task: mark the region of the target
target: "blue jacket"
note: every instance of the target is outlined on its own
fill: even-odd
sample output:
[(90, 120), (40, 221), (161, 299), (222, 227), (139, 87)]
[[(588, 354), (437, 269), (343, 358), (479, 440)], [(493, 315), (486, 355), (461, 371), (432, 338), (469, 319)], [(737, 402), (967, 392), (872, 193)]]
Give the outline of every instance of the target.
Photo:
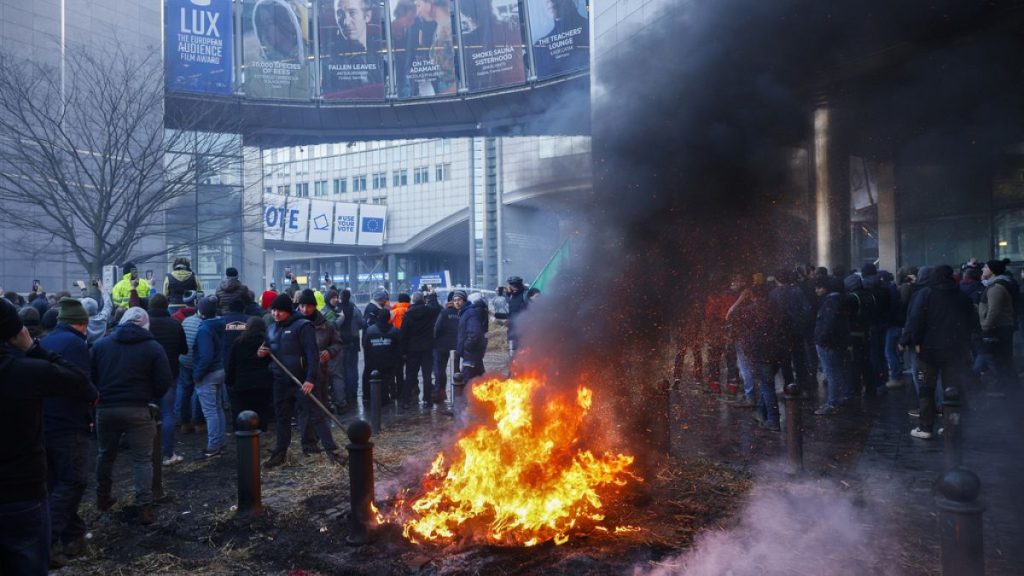
[(486, 301), (480, 299), (470, 305), (464, 306), (460, 311), (457, 344), (456, 350), (463, 362), (468, 361), (477, 365), (482, 361), (487, 348), (486, 327), (488, 321)]
[[(319, 366), (319, 357), (314, 326), (299, 314), (292, 314), (287, 320), (281, 323), (273, 323), (268, 328), (267, 342), (272, 352), (288, 369), (295, 377), (305, 382), (316, 384)], [(276, 377), (291, 380), (281, 369), (276, 362), (272, 362), (271, 369)]]
[(196, 334), (193, 350), (193, 377), (196, 383), (206, 376), (216, 371), (224, 369), (222, 343), (223, 324), (219, 318), (214, 317), (202, 321)]
[(845, 350), (849, 339), (849, 322), (843, 308), (843, 295), (838, 292), (830, 292), (822, 298), (818, 310), (814, 330), (814, 344), (826, 348), (836, 350)]
[(129, 322), (118, 326), (112, 334), (98, 341), (92, 348), (92, 380), (99, 392), (98, 408), (118, 406), (145, 406), (161, 398), (173, 382), (169, 363), (165, 351), (148, 330)]
[[(44, 432), (46, 436), (70, 432), (90, 433), (90, 425), (93, 420), (92, 402), (66, 397), (51, 397), (43, 400)], [(56, 353), (81, 370), (83, 374), (90, 374), (90, 360), (86, 334), (82, 334), (66, 324), (60, 322), (52, 332), (40, 341), (41, 345), (49, 351)]]

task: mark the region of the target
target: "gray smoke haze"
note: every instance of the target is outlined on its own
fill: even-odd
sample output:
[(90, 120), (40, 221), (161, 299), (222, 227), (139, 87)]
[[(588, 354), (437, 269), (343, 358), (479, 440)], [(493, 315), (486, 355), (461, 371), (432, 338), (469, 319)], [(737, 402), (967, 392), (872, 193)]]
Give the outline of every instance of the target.
[(824, 2), (809, 0), (717, 0), (668, 3), (648, 28), (620, 44), (616, 53), (599, 62), (593, 116), (594, 192), (577, 206), (578, 237), (572, 266), (530, 311), (531, 321), (522, 323), (529, 351), (522, 356), (523, 365), (562, 375), (592, 372), (620, 387), (630, 365), (657, 372), (673, 331), (683, 319), (698, 314), (708, 290), (723, 289), (728, 274), (776, 270), (810, 257), (813, 204), (793, 191), (808, 184), (795, 180), (791, 167), (795, 151), (811, 147), (813, 109), (822, 97), (850, 115), (851, 140), (880, 157), (907, 164), (926, 157), (932, 165), (953, 162), (974, 169), (992, 162), (993, 153), (1021, 138), (1024, 92), (1020, 2), (906, 1)]
[(661, 560), (655, 568), (637, 567), (633, 576), (742, 576), (813, 575), (860, 576), (866, 574), (894, 576), (901, 572), (879, 552), (897, 540), (881, 531), (877, 519), (884, 511), (873, 510), (871, 502), (861, 503), (848, 491), (829, 481), (808, 482), (767, 483), (758, 485), (752, 492), (736, 526), (730, 529), (709, 531), (698, 537), (691, 550), (675, 557)]

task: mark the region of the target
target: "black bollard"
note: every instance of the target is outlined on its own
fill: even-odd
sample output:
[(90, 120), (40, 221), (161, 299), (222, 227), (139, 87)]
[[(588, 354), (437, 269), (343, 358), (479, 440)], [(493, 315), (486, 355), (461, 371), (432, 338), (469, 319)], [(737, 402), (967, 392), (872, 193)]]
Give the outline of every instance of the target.
[(464, 409), (466, 405), (464, 376), (460, 371), (453, 374), (453, 389), (452, 408), (456, 421), (456, 426), (461, 427)]
[(961, 439), (961, 414), (962, 404), (959, 389), (953, 386), (945, 388), (943, 406), (943, 433), (946, 471), (958, 467), (962, 464)]
[(786, 384), (784, 395), (786, 405), (787, 425), (787, 442), (789, 467), (792, 474), (798, 474), (804, 472), (802, 439), (803, 433), (802, 417), (800, 409), (800, 404), (802, 400), (802, 395), (799, 385), (795, 383)]
[(981, 488), (979, 477), (969, 470), (962, 468), (955, 468), (946, 472), (937, 485), (935, 499), (939, 512), (939, 523), (942, 563), (942, 572), (944, 576), (982, 576), (984, 572), (983, 521), (984, 504), (978, 500)]
[(349, 545), (358, 546), (366, 544), (371, 541), (370, 532), (376, 525), (376, 517), (374, 511), (374, 499), (373, 444), (370, 440), (372, 433), (372, 426), (364, 420), (358, 420), (348, 425), (347, 434), (351, 443), (346, 446), (349, 456), (351, 510), (351, 531), (346, 541)]
[(259, 418), (257, 413), (248, 410), (240, 413), (235, 421), (235, 430), (234, 434), (237, 440), (237, 472), (238, 502), (235, 517), (255, 517), (262, 514), (261, 487), (260, 437)]
[(155, 430), (152, 453), (152, 466), (153, 470), (151, 488), (154, 502), (160, 502), (166, 500), (166, 495), (164, 492), (162, 484), (162, 437), (161, 412), (158, 406), (150, 403), (149, 410), (155, 424)]
[(383, 384), (381, 374), (378, 370), (373, 370), (370, 375), (370, 393), (371, 397), (370, 402), (370, 423), (373, 429), (379, 433), (382, 427), (382, 388)]

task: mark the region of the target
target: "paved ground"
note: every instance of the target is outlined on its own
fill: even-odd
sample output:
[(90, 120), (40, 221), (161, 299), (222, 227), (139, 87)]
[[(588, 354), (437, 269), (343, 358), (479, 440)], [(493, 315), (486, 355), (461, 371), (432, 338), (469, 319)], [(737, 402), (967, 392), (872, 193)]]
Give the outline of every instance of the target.
[[(865, 528), (868, 542), (874, 540), (881, 556), (893, 559), (896, 574), (935, 574), (942, 573), (933, 486), (944, 470), (943, 438), (926, 441), (908, 435), (917, 422), (906, 413), (917, 401), (912, 386), (904, 386), (879, 399), (867, 399), (837, 415), (823, 418), (812, 415), (815, 402), (805, 402), (801, 409), (805, 425), (804, 448), (805, 479), (836, 484), (858, 506), (871, 511)], [(968, 390), (968, 406), (964, 414), (964, 466), (976, 472), (982, 480), (982, 498), (989, 506), (983, 518), (987, 574), (1024, 574), (1024, 452), (1024, 438), (1017, 409), (1024, 394), (1005, 396), (989, 394), (981, 390)], [(762, 430), (750, 419), (751, 409), (740, 408), (725, 396), (684, 384), (681, 390), (672, 393), (672, 453), (698, 454), (747, 469), (783, 468), (786, 453), (785, 434)]]

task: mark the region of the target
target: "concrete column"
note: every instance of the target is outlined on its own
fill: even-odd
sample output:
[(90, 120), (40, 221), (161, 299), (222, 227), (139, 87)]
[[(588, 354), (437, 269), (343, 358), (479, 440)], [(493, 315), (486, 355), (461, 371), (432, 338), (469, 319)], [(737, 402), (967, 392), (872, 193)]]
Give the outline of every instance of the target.
[(388, 254), (386, 268), (388, 280), (386, 285), (391, 296), (391, 301), (397, 301), (398, 286), (399, 284), (396, 277), (398, 268), (398, 260), (396, 254)]
[(815, 253), (818, 264), (828, 266), (831, 271), (839, 270), (844, 274), (850, 270), (850, 201), (849, 154), (841, 132), (841, 122), (835, 109), (823, 103), (813, 112), (813, 125), (814, 183), (816, 214), (816, 232)]
[(899, 263), (899, 255), (898, 250), (899, 242), (896, 218), (895, 184), (894, 167), (893, 163), (880, 163), (877, 176), (878, 198), (879, 268), (895, 273)]

